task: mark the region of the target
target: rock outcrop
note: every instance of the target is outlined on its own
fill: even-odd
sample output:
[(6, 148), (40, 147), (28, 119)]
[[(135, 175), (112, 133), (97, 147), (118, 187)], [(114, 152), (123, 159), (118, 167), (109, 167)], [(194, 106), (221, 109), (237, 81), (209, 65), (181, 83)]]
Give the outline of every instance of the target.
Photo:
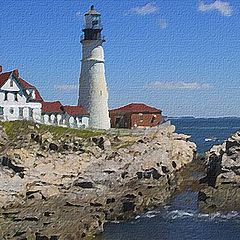
[(217, 145), (212, 147), (206, 154), (207, 175), (200, 181), (205, 185), (199, 193), (199, 205), (202, 210), (207, 212), (218, 211), (227, 211), (240, 209), (240, 201), (239, 203), (240, 195), (240, 132), (237, 132), (229, 138), (221, 145)]
[(83, 138), (65, 134), (55, 137), (50, 131), (42, 132), (36, 124), (27, 129), (29, 133), (12, 139), (6, 135), (4, 128), (0, 128), (0, 144), (2, 151), (0, 162), (0, 202), (1, 212), (0, 216), (1, 238), (8, 239), (79, 239), (88, 237), (103, 231), (103, 224), (109, 220), (122, 220), (132, 217), (141, 212), (158, 206), (169, 198), (179, 183), (176, 177), (178, 171), (195, 157), (196, 145), (188, 141), (189, 136), (176, 134), (174, 126), (164, 126), (154, 131), (139, 135), (118, 135), (107, 132), (101, 135)]

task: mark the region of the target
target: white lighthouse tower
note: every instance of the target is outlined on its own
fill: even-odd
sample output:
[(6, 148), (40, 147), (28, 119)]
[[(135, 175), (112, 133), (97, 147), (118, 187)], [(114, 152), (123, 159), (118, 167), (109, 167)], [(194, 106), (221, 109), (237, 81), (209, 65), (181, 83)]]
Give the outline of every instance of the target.
[(89, 113), (89, 127), (93, 128), (102, 129), (110, 129), (110, 122), (108, 104), (108, 93), (107, 86), (105, 78), (104, 55), (104, 51), (102, 45), (105, 40), (101, 36), (102, 27), (101, 26), (101, 14), (96, 11), (92, 5), (90, 9), (84, 16), (85, 18), (85, 26), (83, 30), (84, 34), (81, 40), (82, 46), (82, 58), (80, 78), (79, 92), (79, 96), (78, 105), (85, 107)]

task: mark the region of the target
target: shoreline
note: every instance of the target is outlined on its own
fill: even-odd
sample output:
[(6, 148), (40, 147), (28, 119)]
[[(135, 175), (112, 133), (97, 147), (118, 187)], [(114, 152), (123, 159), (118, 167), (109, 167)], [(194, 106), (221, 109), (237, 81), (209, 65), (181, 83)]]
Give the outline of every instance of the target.
[[(176, 173), (194, 159), (196, 146), (188, 140), (189, 136), (175, 133), (175, 127), (171, 125), (145, 135), (137, 136), (120, 136), (100, 135), (87, 138), (65, 137), (61, 136), (58, 140), (49, 132), (39, 134), (41, 126), (34, 125), (25, 127), (31, 131), (19, 140), (14, 142), (15, 146), (4, 150), (4, 156), (10, 160), (6, 166), (2, 167), (2, 174), (4, 174), (5, 188), (11, 186), (13, 195), (8, 194), (5, 209), (1, 214), (2, 235), (12, 236), (8, 239), (15, 239), (19, 236), (42, 239), (73, 239), (90, 238), (94, 235), (103, 231), (103, 225), (106, 220), (120, 220), (129, 219), (139, 213), (159, 206), (169, 198), (179, 184), (180, 179), (176, 180)], [(10, 163), (14, 166), (22, 169), (22, 177), (12, 169)], [(20, 189), (14, 189), (14, 179), (23, 187)], [(9, 205), (9, 199), (15, 204), (15, 208)]]

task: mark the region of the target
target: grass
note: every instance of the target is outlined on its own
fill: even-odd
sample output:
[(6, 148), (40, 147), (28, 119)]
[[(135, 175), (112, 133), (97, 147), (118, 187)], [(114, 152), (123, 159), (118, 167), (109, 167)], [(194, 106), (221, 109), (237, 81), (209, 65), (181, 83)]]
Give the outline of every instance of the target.
[(26, 135), (34, 130), (34, 132), (39, 132), (37, 133), (43, 134), (48, 132), (50, 133), (57, 139), (68, 136), (71, 137), (90, 138), (90, 137), (102, 135), (106, 134), (106, 131), (101, 130), (85, 129), (76, 129), (57, 126), (39, 124), (29, 121), (23, 120), (19, 120), (17, 121), (8, 121), (4, 122), (0, 121), (0, 125), (4, 127), (6, 133), (11, 140), (15, 139), (19, 136)]

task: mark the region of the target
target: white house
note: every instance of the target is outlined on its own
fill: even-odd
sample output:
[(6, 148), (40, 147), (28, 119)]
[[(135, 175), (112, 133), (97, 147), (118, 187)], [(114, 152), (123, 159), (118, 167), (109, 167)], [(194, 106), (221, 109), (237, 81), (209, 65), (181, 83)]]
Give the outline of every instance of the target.
[(89, 115), (85, 109), (81, 106), (63, 106), (59, 101), (51, 102), (44, 101), (36, 87), (30, 84), (21, 78), (17, 69), (12, 71), (3, 73), (2, 70), (2, 66), (0, 66), (0, 120), (7, 121), (11, 121), (24, 119), (46, 124), (53, 125), (57, 125), (78, 128), (83, 128), (88, 127), (88, 123)]
[(2, 73), (2, 68), (0, 65), (0, 118), (5, 121), (10, 120), (15, 120), (22, 119), (33, 120), (37, 122), (41, 122), (41, 109), (42, 105), (41, 102), (43, 101), (37, 89), (33, 86), (21, 78), (19, 76), (18, 70), (14, 70), (6, 73)]

